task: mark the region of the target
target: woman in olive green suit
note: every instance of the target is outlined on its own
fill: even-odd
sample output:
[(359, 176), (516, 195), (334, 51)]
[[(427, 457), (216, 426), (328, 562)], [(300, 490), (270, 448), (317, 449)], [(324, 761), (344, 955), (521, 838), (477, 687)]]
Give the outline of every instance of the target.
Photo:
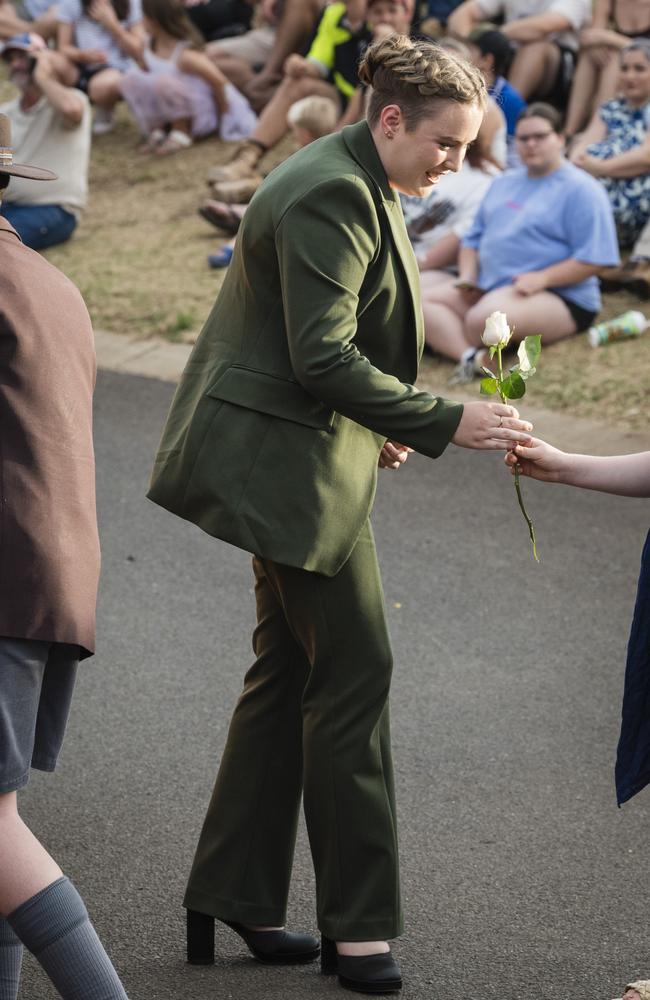
[(370, 521), (378, 465), (399, 467), (410, 449), (437, 458), (450, 441), (464, 447), (506, 449), (529, 437), (514, 408), (498, 403), (455, 404), (413, 387), (424, 342), (418, 276), (396, 191), (424, 195), (442, 172), (458, 169), (481, 124), (486, 98), (483, 80), (473, 67), (432, 44), (396, 35), (370, 47), (360, 67), (361, 79), (372, 87), (367, 120), (312, 144), (272, 171), (247, 210), (225, 282), (183, 374), (165, 427), (148, 496), (215, 536), (253, 552), (258, 622), (253, 641), (256, 656), (237, 704), (186, 892), (190, 961), (213, 961), (214, 917), (232, 926), (264, 962), (308, 961), (319, 954), (317, 939), (283, 930), (301, 792), (316, 875), (318, 924), (323, 936), (323, 972), (338, 972), (342, 984), (354, 989), (386, 993), (401, 987), (400, 971), (386, 943), (402, 931), (388, 701), (392, 659)]

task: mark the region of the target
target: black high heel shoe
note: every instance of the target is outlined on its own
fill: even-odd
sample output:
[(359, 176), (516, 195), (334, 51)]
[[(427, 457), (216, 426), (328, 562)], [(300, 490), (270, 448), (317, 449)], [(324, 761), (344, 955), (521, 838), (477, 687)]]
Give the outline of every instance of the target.
[[(238, 922), (219, 920), (238, 934), (244, 941), (252, 954), (257, 960), (266, 964), (292, 964), (305, 963), (315, 960), (320, 954), (319, 940), (311, 935), (302, 933), (293, 933), (283, 930), (253, 931)], [(187, 909), (187, 963), (198, 965), (214, 964), (215, 958), (214, 934), (216, 917)]]
[(326, 975), (338, 974), (339, 983), (345, 988), (361, 993), (385, 994), (399, 991), (402, 987), (401, 969), (390, 952), (364, 956), (348, 956), (338, 954), (335, 942), (322, 935), (321, 942), (321, 972)]

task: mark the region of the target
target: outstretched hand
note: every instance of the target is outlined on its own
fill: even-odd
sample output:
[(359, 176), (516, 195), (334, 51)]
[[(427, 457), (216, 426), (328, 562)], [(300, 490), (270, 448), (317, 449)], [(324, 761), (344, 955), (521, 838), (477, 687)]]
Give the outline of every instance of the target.
[(531, 438), (528, 444), (515, 446), (514, 450), (509, 451), (504, 460), (514, 476), (515, 466), (519, 467), (520, 474), (539, 480), (547, 482), (559, 482), (566, 457), (565, 453), (540, 439)]
[(512, 406), (502, 403), (477, 401), (465, 403), (462, 418), (452, 439), (453, 443), (461, 447), (486, 450), (510, 450), (518, 443), (530, 444), (533, 426), (530, 422), (520, 419), (518, 411)]

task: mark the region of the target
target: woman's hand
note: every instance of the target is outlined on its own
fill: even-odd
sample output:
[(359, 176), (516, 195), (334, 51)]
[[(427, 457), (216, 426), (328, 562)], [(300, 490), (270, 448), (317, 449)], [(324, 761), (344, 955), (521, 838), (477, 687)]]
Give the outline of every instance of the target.
[(120, 23), (110, 0), (93, 0), (88, 9), (89, 16), (107, 29), (113, 28)]
[(514, 449), (507, 453), (504, 459), (514, 476), (515, 466), (519, 467), (520, 474), (539, 480), (547, 482), (560, 482), (564, 479), (562, 475), (567, 459), (567, 454), (538, 438), (531, 438), (528, 445), (516, 445)]
[(107, 63), (107, 58), (106, 53), (99, 49), (80, 49), (77, 53), (77, 61), (90, 66), (99, 64), (103, 65)]
[(545, 276), (542, 271), (534, 271), (516, 275), (513, 280), (513, 286), (515, 291), (522, 295), (527, 296), (535, 294), (546, 289), (547, 285)]
[(284, 64), (284, 73), (286, 77), (297, 79), (307, 75), (309, 64), (305, 58), (295, 52), (289, 55)]
[(381, 451), (378, 462), (379, 468), (399, 469), (406, 461), (409, 454), (413, 452), (413, 449), (393, 441), (387, 441)]
[(588, 155), (584, 152), (578, 154), (572, 161), (577, 166), (583, 169), (595, 177), (606, 176), (607, 170), (606, 161), (596, 157)]
[(534, 428), (530, 422), (519, 419), (519, 412), (509, 404), (476, 401), (465, 404), (461, 420), (452, 439), (453, 443), (461, 447), (486, 450), (511, 450), (518, 442), (528, 444), (531, 440), (530, 432)]

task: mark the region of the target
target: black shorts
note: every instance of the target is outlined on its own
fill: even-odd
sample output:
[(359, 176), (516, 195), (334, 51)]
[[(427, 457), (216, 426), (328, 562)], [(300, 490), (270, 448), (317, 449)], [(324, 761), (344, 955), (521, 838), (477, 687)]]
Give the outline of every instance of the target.
[(560, 110), (566, 107), (573, 79), (577, 57), (576, 51), (554, 40), (554, 42), (560, 53), (560, 61), (555, 79), (550, 90), (542, 99)]
[(597, 312), (585, 309), (563, 296), (557, 290), (551, 289), (547, 289), (561, 299), (569, 311), (576, 324), (577, 332), (582, 332), (590, 327), (597, 316)]
[(103, 64), (99, 65), (89, 66), (82, 64), (79, 67), (79, 77), (74, 87), (87, 94), (89, 83), (93, 76), (109, 67)]

